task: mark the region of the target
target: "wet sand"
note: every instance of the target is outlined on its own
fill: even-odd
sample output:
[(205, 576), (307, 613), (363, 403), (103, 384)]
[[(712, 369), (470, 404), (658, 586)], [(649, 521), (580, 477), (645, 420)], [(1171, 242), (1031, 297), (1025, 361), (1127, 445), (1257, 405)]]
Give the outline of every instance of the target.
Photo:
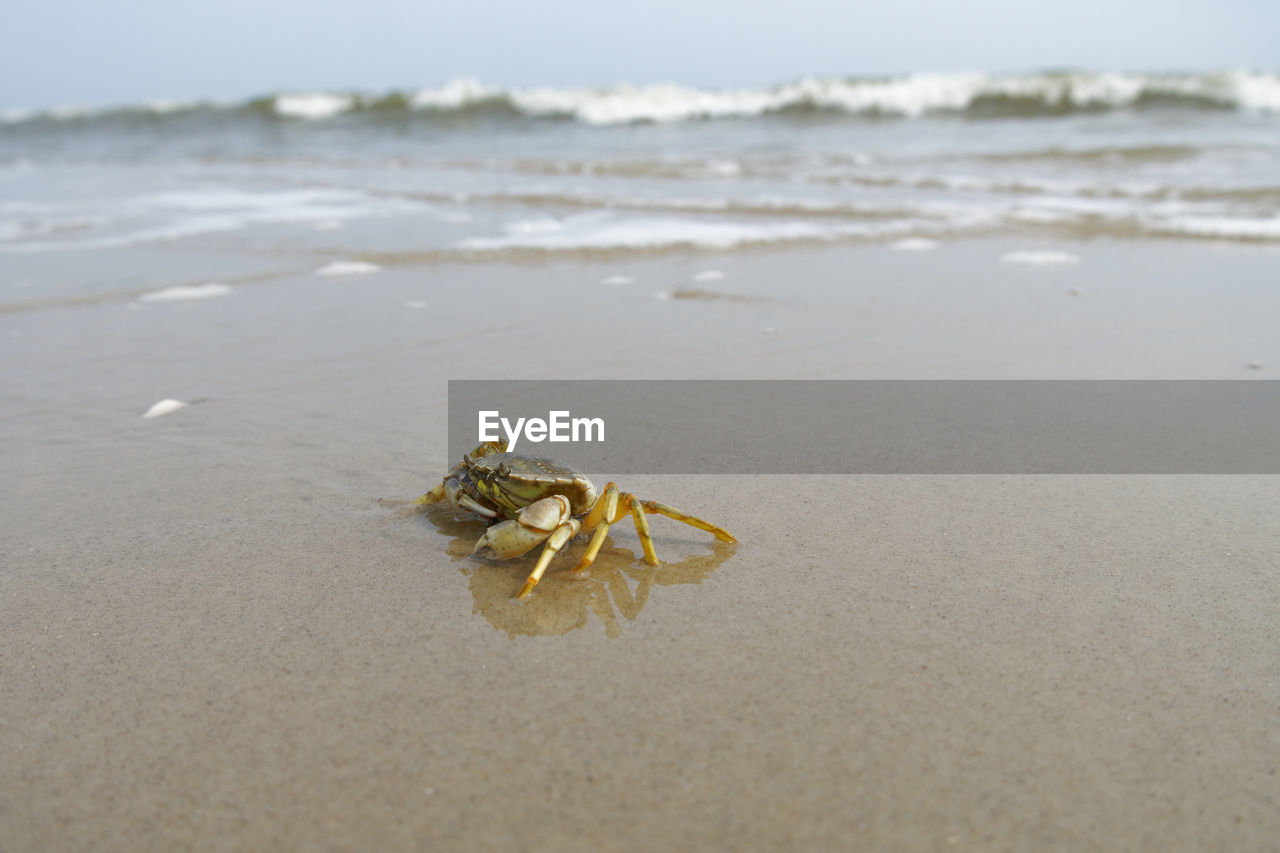
[[(409, 503), (444, 473), (447, 378), (1268, 378), (1280, 365), (1272, 252), (1238, 245), (1090, 243), (1064, 246), (1080, 263), (1039, 267), (1000, 262), (1003, 253), (1043, 247), (994, 239), (911, 253), (871, 247), (637, 258), (621, 255), (550, 264), (524, 258), (462, 264), (390, 263), (374, 276), (316, 278), (311, 258), (295, 274), (244, 282), (214, 300), (139, 303), (133, 295), (0, 314), (6, 382), (0, 479), (0, 849), (586, 849), (842, 847), (905, 849), (1268, 849), (1279, 832), (1279, 480), (1274, 477), (627, 477), (626, 487), (723, 524), (741, 539), (732, 546), (663, 519), (653, 523), (663, 567), (644, 566), (634, 532), (620, 529), (585, 579), (554, 567), (528, 601), (511, 602), (531, 562), (493, 563), (467, 556), (481, 527), (454, 512)], [(195, 404), (153, 420), (140, 415), (165, 396)]]

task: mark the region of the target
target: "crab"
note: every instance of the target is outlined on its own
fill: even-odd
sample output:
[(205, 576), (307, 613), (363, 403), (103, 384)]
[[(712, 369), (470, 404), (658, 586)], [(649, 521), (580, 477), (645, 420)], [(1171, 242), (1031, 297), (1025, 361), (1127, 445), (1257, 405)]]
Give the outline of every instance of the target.
[(464, 456), (437, 486), (417, 500), (421, 505), (444, 501), (493, 522), (476, 544), (473, 554), (488, 550), (499, 559), (516, 558), (545, 543), (536, 565), (515, 597), (522, 598), (532, 591), (559, 550), (581, 532), (594, 532), (586, 551), (574, 571), (582, 572), (594, 562), (611, 526), (629, 511), (639, 536), (646, 564), (659, 565), (645, 512), (659, 514), (713, 534), (720, 541), (735, 542), (736, 538), (724, 529), (674, 508), (621, 491), (610, 481), (601, 493), (584, 474), (550, 460), (507, 452), (505, 441), (485, 442)]

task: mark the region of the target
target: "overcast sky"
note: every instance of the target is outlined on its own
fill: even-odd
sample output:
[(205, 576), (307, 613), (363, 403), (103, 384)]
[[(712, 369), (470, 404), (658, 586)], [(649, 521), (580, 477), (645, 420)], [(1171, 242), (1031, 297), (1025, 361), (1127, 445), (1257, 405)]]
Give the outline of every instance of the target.
[(926, 71), (1001, 71), (1072, 67), (1114, 70), (1280, 69), (1280, 0), (800, 0), (456, 0), (450, 3), (401, 0), (222, 0), (204, 3), (169, 0), (10, 0), (0, 30), (0, 110), (74, 105), (95, 106), (177, 97), (237, 99), (280, 90), (412, 90), (464, 75), (507, 86), (675, 82), (706, 86), (765, 85), (809, 74), (865, 75)]

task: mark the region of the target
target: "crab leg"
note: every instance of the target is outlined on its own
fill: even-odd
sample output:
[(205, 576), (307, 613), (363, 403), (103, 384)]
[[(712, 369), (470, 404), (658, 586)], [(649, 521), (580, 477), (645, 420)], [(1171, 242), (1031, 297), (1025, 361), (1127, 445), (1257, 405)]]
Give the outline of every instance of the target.
[(602, 493), (586, 516), (582, 520), (583, 530), (592, 530), (603, 521), (606, 527), (616, 520), (617, 501), (620, 494), (615, 482), (607, 483)]
[(584, 529), (594, 529), (594, 534), (582, 559), (573, 571), (580, 572), (589, 567), (596, 557), (607, 535), (609, 527), (618, 518), (619, 491), (615, 483), (609, 482), (603, 494), (593, 507), (583, 522)]
[(634, 499), (633, 495), (626, 495), (627, 501), (630, 505), (632, 517), (643, 549), (645, 562), (654, 567), (659, 563), (653, 543), (642, 502)]
[(736, 542), (736, 538), (726, 530), (703, 520), (686, 514), (670, 506), (653, 501), (644, 500), (637, 502), (643, 504), (644, 508), (650, 512), (659, 514), (713, 534), (719, 541)]
[(584, 529), (595, 529), (586, 552), (575, 571), (582, 571), (589, 567), (596, 558), (611, 525), (617, 522), (623, 512), (631, 513), (643, 549), (645, 562), (650, 565), (659, 565), (646, 515), (646, 510), (687, 524), (710, 533), (722, 541), (735, 542), (736, 538), (722, 528), (661, 503), (636, 498), (632, 493), (620, 493), (615, 483), (611, 482), (606, 486), (604, 493), (585, 518), (583, 524)]
[(434, 503), (444, 499), (445, 495), (444, 483), (440, 483), (419, 498), (414, 501), (415, 504), (422, 505)]
[(527, 596), (537, 584), (554, 556), (564, 544), (572, 539), (578, 532), (581, 524), (575, 519), (570, 519), (563, 524), (556, 528), (547, 539), (546, 544), (533, 571), (529, 575), (524, 585), (515, 597), (519, 598)]

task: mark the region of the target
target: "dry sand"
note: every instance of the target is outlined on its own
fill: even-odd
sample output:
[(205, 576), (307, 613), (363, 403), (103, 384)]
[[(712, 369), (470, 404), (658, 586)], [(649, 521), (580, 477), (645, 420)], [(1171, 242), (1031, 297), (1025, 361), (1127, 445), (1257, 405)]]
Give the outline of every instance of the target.
[[(621, 530), (584, 580), (554, 568), (528, 601), (511, 602), (530, 561), (496, 564), (466, 556), (481, 527), (447, 509), (416, 510), (408, 503), (444, 473), (445, 379), (533, 377), (1267, 378), (1248, 363), (1280, 366), (1272, 253), (1245, 247), (1085, 244), (1058, 248), (1082, 258), (1068, 268), (1023, 268), (998, 259), (1026, 245), (994, 240), (901, 254), (879, 247), (543, 264), (401, 265), (349, 281), (301, 276), (236, 285), (233, 294), (186, 304), (119, 299), (0, 315), (6, 383), (0, 480), (0, 850), (279, 849), (1273, 849), (1280, 832), (1280, 477), (629, 477), (626, 487), (721, 523), (742, 540), (734, 547), (663, 519), (653, 522), (662, 568), (640, 563), (634, 532)], [(748, 298), (660, 299), (711, 267), (726, 273), (696, 289)], [(155, 419), (140, 416), (164, 396), (196, 403)]]

